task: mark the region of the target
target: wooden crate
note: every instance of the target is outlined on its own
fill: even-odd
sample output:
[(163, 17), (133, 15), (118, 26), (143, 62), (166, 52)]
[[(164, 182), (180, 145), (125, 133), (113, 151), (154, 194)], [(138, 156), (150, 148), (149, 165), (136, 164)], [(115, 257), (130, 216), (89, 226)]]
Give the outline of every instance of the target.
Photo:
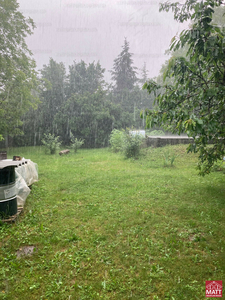
[(10, 218), (4, 219), (0, 219), (0, 222), (11, 223), (13, 223), (17, 221), (19, 216), (23, 211), (23, 207), (21, 206), (19, 206), (17, 210), (17, 213), (15, 215), (8, 217)]

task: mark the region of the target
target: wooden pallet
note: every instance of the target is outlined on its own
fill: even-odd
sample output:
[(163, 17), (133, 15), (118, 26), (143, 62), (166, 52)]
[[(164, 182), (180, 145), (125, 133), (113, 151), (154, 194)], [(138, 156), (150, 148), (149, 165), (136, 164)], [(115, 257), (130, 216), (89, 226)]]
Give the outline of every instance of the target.
[(4, 219), (0, 219), (1, 222), (9, 223), (13, 223), (16, 222), (19, 216), (22, 212), (23, 211), (23, 207), (21, 206), (19, 206), (17, 210), (17, 213), (15, 215), (8, 217), (10, 218)]

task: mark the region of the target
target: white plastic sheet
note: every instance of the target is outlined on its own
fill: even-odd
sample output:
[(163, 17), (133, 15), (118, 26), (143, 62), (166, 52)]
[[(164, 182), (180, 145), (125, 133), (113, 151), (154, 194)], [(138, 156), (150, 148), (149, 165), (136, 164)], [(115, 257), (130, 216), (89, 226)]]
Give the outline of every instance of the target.
[(28, 160), (27, 164), (25, 164), (16, 168), (15, 167), (16, 183), (16, 188), (17, 202), (18, 206), (24, 206), (25, 204), (26, 199), (28, 196), (30, 192), (30, 190), (29, 186), (35, 182), (38, 181), (38, 168), (37, 164), (29, 160)]

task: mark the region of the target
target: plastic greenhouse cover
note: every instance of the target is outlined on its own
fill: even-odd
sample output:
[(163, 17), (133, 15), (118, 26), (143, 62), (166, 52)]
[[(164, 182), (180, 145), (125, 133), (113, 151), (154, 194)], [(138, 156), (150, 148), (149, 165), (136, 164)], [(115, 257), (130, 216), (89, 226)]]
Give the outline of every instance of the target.
[(28, 160), (27, 164), (25, 164), (16, 168), (15, 167), (16, 182), (16, 186), (17, 202), (18, 206), (24, 206), (26, 199), (28, 196), (30, 192), (30, 190), (29, 186), (35, 182), (38, 181), (38, 168), (37, 164), (29, 160)]

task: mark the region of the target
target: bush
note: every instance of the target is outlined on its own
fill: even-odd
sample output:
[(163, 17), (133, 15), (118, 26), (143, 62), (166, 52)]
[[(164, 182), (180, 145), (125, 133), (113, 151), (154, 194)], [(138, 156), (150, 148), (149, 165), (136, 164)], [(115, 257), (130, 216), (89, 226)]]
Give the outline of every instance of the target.
[(127, 133), (126, 133), (124, 137), (123, 150), (124, 153), (126, 158), (130, 158), (133, 157), (137, 158), (139, 156), (142, 142), (143, 142), (143, 136), (142, 136), (139, 134), (135, 134), (135, 135)]
[(45, 146), (46, 150), (49, 150), (50, 152), (50, 154), (55, 154), (57, 149), (59, 149), (59, 148), (61, 144), (61, 142), (59, 140), (59, 136), (54, 136), (54, 133), (52, 136), (49, 132), (49, 134), (44, 134), (44, 138), (42, 140), (43, 145)]
[(123, 152), (126, 158), (137, 157), (139, 156), (140, 152), (141, 145), (143, 141), (144, 137), (142, 135), (138, 134), (132, 134), (132, 132), (127, 132), (114, 129), (111, 134), (110, 137), (109, 143), (110, 143), (111, 150), (114, 152)]
[(72, 135), (74, 134), (71, 134), (71, 143), (72, 141), (71, 148), (75, 151), (73, 152), (77, 152), (78, 149), (84, 144), (84, 140), (79, 140)]
[(109, 141), (111, 149), (114, 152), (118, 152), (123, 150), (124, 140), (125, 136), (125, 132), (124, 131), (116, 130), (118, 129), (113, 129), (112, 133), (111, 133)]

